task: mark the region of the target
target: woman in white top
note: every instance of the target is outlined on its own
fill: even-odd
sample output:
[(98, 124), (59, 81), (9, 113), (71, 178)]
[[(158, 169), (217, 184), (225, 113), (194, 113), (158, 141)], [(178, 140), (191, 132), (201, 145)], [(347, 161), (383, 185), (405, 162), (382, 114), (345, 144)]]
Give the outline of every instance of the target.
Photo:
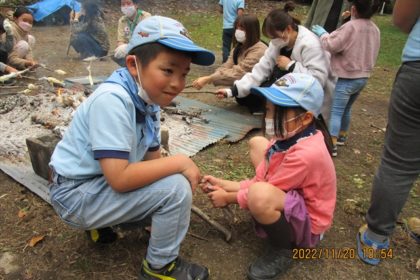
[(292, 72), (297, 73), (305, 73), (313, 76), (322, 84), (324, 91), (324, 97), (322, 111), (323, 119), (328, 119), (329, 117), (332, 94), (335, 84), (335, 80), (330, 71), (330, 58), (328, 53), (323, 49), (319, 39), (315, 34), (300, 24), (299, 20), (291, 16), (288, 12), (294, 10), (294, 4), (291, 2), (287, 2), (283, 9), (276, 9), (271, 11), (265, 19), (262, 28), (263, 34), (271, 39), (269, 46), (264, 55), (260, 60), (253, 68), (252, 72), (248, 73), (241, 79), (235, 82), (232, 88), (219, 89), (216, 93), (219, 97), (231, 97), (244, 98), (250, 94), (250, 88), (262, 85), (268, 86), (286, 73)]

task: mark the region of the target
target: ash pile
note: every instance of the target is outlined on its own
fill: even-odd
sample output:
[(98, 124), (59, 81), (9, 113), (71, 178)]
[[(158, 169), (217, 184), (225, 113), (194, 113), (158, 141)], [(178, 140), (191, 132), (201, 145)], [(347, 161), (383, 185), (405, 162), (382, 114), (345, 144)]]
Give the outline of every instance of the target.
[[(29, 162), (28, 150), (25, 139), (40, 137), (51, 133), (60, 138), (62, 137), (71, 120), (73, 115), (77, 108), (92, 92), (92, 88), (81, 84), (65, 82), (53, 77), (32, 78), (28, 77), (19, 79), (12, 85), (0, 84), (0, 132), (2, 136), (0, 142), (0, 159), (12, 162)], [(202, 115), (205, 110), (198, 108), (192, 108), (187, 111), (178, 109), (176, 102), (161, 111), (161, 119), (163, 155), (170, 154), (172, 142), (189, 138), (193, 132), (195, 123), (209, 123)]]

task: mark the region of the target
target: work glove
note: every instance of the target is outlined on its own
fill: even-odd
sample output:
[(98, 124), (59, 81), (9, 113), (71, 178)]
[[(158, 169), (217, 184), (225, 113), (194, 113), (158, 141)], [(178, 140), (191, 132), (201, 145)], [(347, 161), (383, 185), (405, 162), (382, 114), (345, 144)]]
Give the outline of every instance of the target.
[(117, 59), (125, 58), (125, 57), (127, 54), (127, 44), (123, 44), (119, 46), (115, 49), (114, 53), (114, 57)]
[(3, 22), (3, 28), (5, 31), (7, 35), (12, 35), (12, 26), (8, 19), (5, 19)]
[(323, 34), (328, 33), (322, 26), (318, 25), (313, 25), (311, 28), (312, 32), (313, 32), (319, 37), (321, 37)]

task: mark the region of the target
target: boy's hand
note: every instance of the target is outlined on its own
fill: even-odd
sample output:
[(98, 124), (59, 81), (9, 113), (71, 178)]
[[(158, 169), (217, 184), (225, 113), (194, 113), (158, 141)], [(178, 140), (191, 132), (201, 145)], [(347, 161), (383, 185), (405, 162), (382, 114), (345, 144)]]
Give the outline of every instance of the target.
[(227, 192), (222, 188), (218, 186), (213, 185), (212, 187), (213, 191), (207, 194), (212, 203), (214, 207), (219, 208), (227, 206), (229, 204), (227, 200)]
[(198, 168), (193, 161), (189, 158), (185, 156), (185, 162), (183, 166), (183, 168), (181, 172), (187, 179), (190, 182), (193, 193), (194, 192), (200, 180), (200, 172)]

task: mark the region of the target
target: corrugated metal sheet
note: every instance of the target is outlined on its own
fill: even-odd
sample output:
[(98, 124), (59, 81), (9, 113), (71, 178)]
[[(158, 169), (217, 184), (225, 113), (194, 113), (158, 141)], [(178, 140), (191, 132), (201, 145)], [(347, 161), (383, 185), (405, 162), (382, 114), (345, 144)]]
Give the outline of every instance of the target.
[(186, 125), (184, 120), (174, 117), (173, 121), (179, 122), (179, 125), (171, 125), (169, 132), (170, 137), (169, 146), (171, 154), (182, 153), (190, 156), (194, 155), (201, 150), (209, 145), (218, 141), (224, 138), (230, 142), (236, 142), (240, 140), (251, 130), (261, 127), (261, 118), (251, 115), (244, 115), (229, 111), (225, 109), (209, 105), (202, 102), (179, 96), (175, 100), (178, 109), (187, 112), (191, 110), (196, 111), (201, 111), (201, 118), (193, 118), (191, 123), (188, 127), (189, 131), (181, 137), (171, 137), (173, 129), (181, 129)]
[[(185, 129), (186, 122), (180, 118), (173, 117), (172, 121), (176, 124), (168, 127), (170, 137), (169, 148), (171, 154), (181, 153), (190, 156), (194, 155), (204, 148), (226, 137), (226, 140), (230, 142), (236, 142), (240, 140), (251, 130), (261, 127), (261, 118), (251, 115), (244, 115), (229, 111), (225, 109), (205, 104), (199, 101), (179, 96), (174, 100), (178, 104), (177, 108), (183, 111), (197, 110), (202, 111), (201, 117), (209, 122), (204, 122), (197, 119), (193, 118), (192, 122), (188, 127), (188, 132), (182, 134), (182, 137), (172, 137), (170, 136), (178, 133), (173, 133), (173, 129)], [(67, 78), (67, 82), (84, 84), (86, 86), (90, 84), (87, 76)], [(108, 77), (102, 76), (93, 76), (94, 88), (103, 81)]]

